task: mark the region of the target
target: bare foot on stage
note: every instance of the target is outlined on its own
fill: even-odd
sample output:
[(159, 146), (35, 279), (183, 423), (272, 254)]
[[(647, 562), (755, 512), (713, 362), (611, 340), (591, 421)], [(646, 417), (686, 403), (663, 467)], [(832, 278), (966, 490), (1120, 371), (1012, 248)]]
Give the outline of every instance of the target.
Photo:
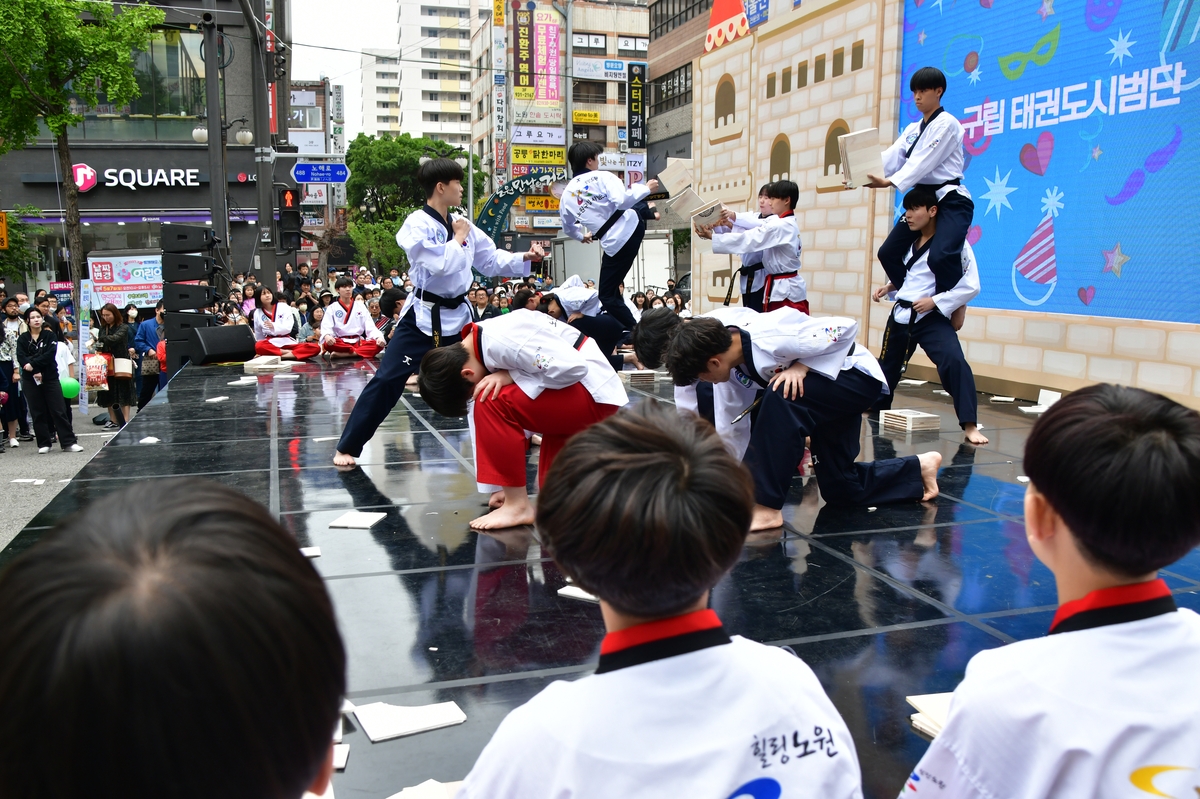
[(502, 506), (483, 516), (477, 518), (470, 522), (470, 528), (477, 530), (494, 530), (532, 524), (535, 522), (535, 512), (527, 497), (520, 501), (508, 498)]
[(334, 465), (339, 468), (352, 468), (356, 466), (356, 457), (337, 451), (333, 459)]
[(782, 527), (784, 521), (781, 509), (774, 509), (759, 505), (756, 505), (754, 509), (750, 529), (751, 532), (774, 529)]
[(942, 461), (942, 455), (937, 452), (926, 452), (918, 455), (924, 490), (922, 501), (928, 501), (937, 497), (939, 493), (937, 481), (937, 473)]
[(498, 490), (500, 491), (493, 492), (489, 498), (488, 507), (494, 509), (499, 508), (505, 503), (505, 496), (503, 490)]
[(975, 445), (985, 445), (989, 443), (989, 439), (981, 433), (976, 424), (969, 424), (964, 427), (965, 439), (967, 442)]

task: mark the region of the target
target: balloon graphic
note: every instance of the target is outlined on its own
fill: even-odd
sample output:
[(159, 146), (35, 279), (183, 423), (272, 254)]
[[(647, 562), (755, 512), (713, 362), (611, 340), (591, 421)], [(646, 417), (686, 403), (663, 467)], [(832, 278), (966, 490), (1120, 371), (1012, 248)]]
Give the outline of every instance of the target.
[(64, 398), (69, 399), (74, 399), (78, 397), (80, 392), (80, 385), (77, 379), (69, 377), (64, 377), (60, 379), (60, 383), (63, 393)]
[(979, 60), (979, 55), (977, 51), (970, 51), (964, 59), (964, 70), (968, 73), (973, 73), (978, 66)]

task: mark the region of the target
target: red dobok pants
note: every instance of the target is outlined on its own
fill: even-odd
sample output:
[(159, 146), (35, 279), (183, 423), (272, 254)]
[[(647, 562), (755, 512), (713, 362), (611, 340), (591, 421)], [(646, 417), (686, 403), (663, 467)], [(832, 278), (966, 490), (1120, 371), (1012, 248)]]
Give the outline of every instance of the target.
[(282, 347), (272, 344), (269, 340), (265, 339), (256, 342), (255, 349), (257, 355), (269, 355), (280, 356), (289, 350), (296, 359), (303, 360), (319, 355), (320, 347), (316, 342), (303, 342)]
[(597, 403), (582, 384), (578, 383), (563, 389), (545, 389), (536, 400), (531, 399), (516, 385), (505, 386), (495, 398), (473, 402), (473, 410), (476, 439), (476, 455), (477, 479), (480, 483), (510, 487), (524, 486), (526, 482), (526, 447), (524, 430), (534, 430), (542, 435), (537, 484), (542, 485), (554, 459), (570, 437), (616, 412), (619, 406)]
[(348, 341), (337, 337), (333, 343), (324, 344), (324, 350), (328, 352), (347, 353), (356, 355), (362, 358), (372, 358), (378, 355), (382, 350), (379, 344), (370, 338), (362, 338), (355, 341)]

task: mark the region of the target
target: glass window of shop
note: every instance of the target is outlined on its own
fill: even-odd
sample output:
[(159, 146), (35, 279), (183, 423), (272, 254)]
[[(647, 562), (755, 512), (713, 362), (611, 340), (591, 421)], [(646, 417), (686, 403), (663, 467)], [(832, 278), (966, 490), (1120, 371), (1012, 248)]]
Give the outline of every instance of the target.
[[(160, 247), (160, 222), (133, 222), (126, 223), (84, 223), (83, 232), (84, 254), (99, 250), (136, 249), (155, 249)], [(39, 227), (33, 239), (36, 258), (30, 265), (32, 274), (27, 276), (27, 282), (40, 285), (48, 281), (70, 279), (69, 266), (66, 241), (63, 229), (60, 225), (44, 225)]]
[[(70, 130), (72, 140), (108, 141), (192, 141), (192, 132), (206, 107), (205, 82), (205, 64), (201, 57), (202, 33), (174, 30), (160, 30), (155, 32), (147, 50), (133, 52), (134, 72), (140, 95), (121, 107), (107, 102), (104, 94), (100, 93), (95, 107), (88, 108), (72, 97), (72, 110), (83, 115), (83, 122)], [(51, 138), (49, 130), (40, 123), (40, 138)], [(222, 103), (224, 107), (224, 83), (222, 79)]]

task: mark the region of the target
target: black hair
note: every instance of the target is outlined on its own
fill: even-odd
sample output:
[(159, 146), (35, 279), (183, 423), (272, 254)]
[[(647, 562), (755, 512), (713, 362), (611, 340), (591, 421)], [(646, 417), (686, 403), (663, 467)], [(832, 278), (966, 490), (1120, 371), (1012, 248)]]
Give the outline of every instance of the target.
[(307, 285), (311, 286), (312, 282), (310, 278), (306, 276), (304, 276), (299, 279), (298, 284), (302, 286)]
[(917, 70), (910, 79), (910, 91), (914, 92), (922, 90), (935, 89), (942, 89), (943, 95), (947, 87), (946, 75), (939, 69), (930, 65)]
[(156, 312), (165, 308), (165, 304), (163, 300), (160, 299), (155, 306), (155, 310)]
[(760, 188), (758, 192), (758, 196), (767, 196), (767, 190), (770, 184), (769, 182), (763, 184)]
[(798, 186), (795, 182), (788, 180), (780, 180), (767, 184), (766, 190), (766, 197), (774, 199), (787, 199), (790, 203), (789, 208), (794, 211), (797, 205), (799, 192)]
[(36, 296), (32, 302), (32, 306), (36, 306), (40, 305), (44, 303), (49, 305), (50, 298), (48, 294), (43, 294)]
[(627, 408), (573, 436), (554, 461), (537, 501), (536, 527), (547, 553), (579, 587), (596, 595), (622, 613), (645, 619), (669, 617), (689, 609), (733, 567), (742, 551), (753, 511), (753, 484), (747, 469), (727, 451), (713, 427), (695, 415), (681, 415), (671, 408), (651, 399)]
[[(666, 354), (666, 366), (676, 386), (692, 385), (700, 374), (708, 371), (708, 360), (725, 352), (733, 345), (732, 333), (723, 323), (712, 317), (696, 317), (682, 326), (671, 336)], [(675, 314), (671, 309), (665, 309), (670, 313)]]
[(429, 350), (421, 360), (418, 375), (418, 386), (421, 397), (433, 410), (442, 416), (451, 418), (467, 416), (467, 402), (472, 395), (475, 386), (460, 373), (468, 361), (468, 352), (464, 346), (458, 344)]
[(384, 291), (379, 299), (381, 313), (388, 317), (392, 317), (397, 306), (403, 303), (406, 298), (405, 293), (399, 289), (394, 288)]
[(642, 312), (640, 319), (632, 330), (632, 342), (638, 361), (648, 368), (655, 369), (663, 364), (671, 336), (675, 330), (684, 320), (667, 308), (647, 309)]
[(344, 287), (355, 287), (355, 281), (348, 277), (339, 277), (333, 286), (337, 291)]
[(262, 310), (264, 303), (262, 296), (263, 291), (268, 292), (272, 295), (272, 303), (277, 304), (282, 300), (282, 296), (277, 296), (283, 293), (271, 289), (271, 287), (263, 285), (260, 289), (255, 298), (255, 307)]
[(1053, 404), (1035, 424), (1025, 444), (1024, 468), (1033, 485), (1064, 520), (1087, 557), (1109, 571), (1122, 576), (1140, 576), (1170, 565), (1200, 543), (1200, 414), (1158, 394), (1139, 389), (1099, 383), (1073, 392)]
[(568, 152), (568, 161), (571, 167), (573, 175), (580, 175), (590, 171), (587, 165), (588, 161), (604, 152), (604, 147), (596, 142), (586, 141), (580, 141), (571, 145)]
[(918, 185), (905, 194), (902, 205), (905, 210), (912, 210), (918, 208), (936, 208), (938, 201), (936, 193), (933, 189)]
[(464, 179), (463, 168), (451, 158), (432, 158), (418, 167), (416, 175), (418, 183), (424, 191), (427, 200), (433, 196), (439, 183), (448, 184), (456, 180), (460, 182)]
[(56, 526), (0, 575), (0, 752), (0, 794), (9, 799), (80, 796), (172, 799), (299, 797), (322, 771), (345, 690), (345, 652), (325, 585), (294, 539), (267, 510), (240, 492), (201, 478), (162, 481), (149, 499), (141, 486), (114, 492)]
[(519, 289), (513, 296), (510, 305), (518, 309), (525, 309), (529, 301), (532, 297), (536, 296), (536, 292), (526, 289)]

